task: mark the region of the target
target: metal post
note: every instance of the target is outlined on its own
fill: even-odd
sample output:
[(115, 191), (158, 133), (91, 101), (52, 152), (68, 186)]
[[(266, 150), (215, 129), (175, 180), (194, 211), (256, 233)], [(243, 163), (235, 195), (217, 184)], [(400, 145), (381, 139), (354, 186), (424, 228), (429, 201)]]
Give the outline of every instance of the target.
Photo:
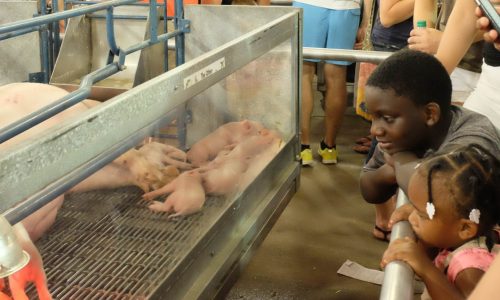
[[(380, 297), (381, 300), (398, 300), (413, 299), (414, 289), (413, 283), (414, 279), (414, 272), (409, 265), (401, 261), (393, 261), (388, 264), (385, 269), (383, 282)], [(408, 221), (400, 221), (394, 225), (391, 234), (391, 241), (405, 237), (410, 237), (414, 238), (414, 234)], [(409, 201), (403, 191), (400, 188), (398, 191), (397, 202), (396, 206), (399, 207), (410, 202)]]

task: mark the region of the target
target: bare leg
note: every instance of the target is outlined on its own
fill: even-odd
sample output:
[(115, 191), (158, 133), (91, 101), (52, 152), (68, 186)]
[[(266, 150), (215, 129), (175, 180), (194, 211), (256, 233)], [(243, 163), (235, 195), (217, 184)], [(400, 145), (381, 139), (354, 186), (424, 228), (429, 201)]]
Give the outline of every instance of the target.
[(310, 144), (311, 118), (313, 107), (314, 94), (313, 91), (313, 79), (315, 68), (315, 63), (309, 62), (304, 62), (303, 66), (302, 87), (302, 92), (301, 115), (301, 143), (308, 145)]
[(346, 94), (346, 67), (330, 64), (325, 64), (325, 77), (326, 83), (325, 106), (325, 135), (324, 140), (327, 145), (331, 147), (331, 146), (335, 145), (339, 128), (340, 128), (347, 103)]
[[(383, 230), (388, 230), (388, 226), (389, 220), (392, 214), (395, 209), (395, 198), (394, 196), (384, 203), (375, 205), (375, 225)], [(380, 230), (374, 229), (373, 234), (376, 237), (382, 239), (384, 238), (383, 234)]]

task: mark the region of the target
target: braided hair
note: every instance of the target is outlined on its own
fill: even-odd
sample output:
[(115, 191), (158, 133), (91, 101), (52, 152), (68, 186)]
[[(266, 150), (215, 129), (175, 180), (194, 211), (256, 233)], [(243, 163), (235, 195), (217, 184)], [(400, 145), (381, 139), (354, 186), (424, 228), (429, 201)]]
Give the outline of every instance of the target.
[(440, 173), (445, 176), (448, 187), (455, 202), (456, 210), (460, 217), (469, 218), (469, 214), (473, 208), (480, 210), (479, 235), (487, 236), (490, 246), (492, 241), (492, 228), (500, 222), (500, 161), (484, 148), (476, 144), (471, 144), (456, 149), (446, 154), (436, 155), (426, 163), (427, 174), (428, 196), (429, 202), (433, 203), (432, 190), (432, 178), (436, 173)]

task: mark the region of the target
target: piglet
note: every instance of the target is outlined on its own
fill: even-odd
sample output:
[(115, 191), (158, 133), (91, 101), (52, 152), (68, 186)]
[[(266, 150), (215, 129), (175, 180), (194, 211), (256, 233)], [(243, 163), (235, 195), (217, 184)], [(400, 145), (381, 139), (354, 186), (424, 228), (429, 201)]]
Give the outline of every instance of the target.
[(170, 194), (164, 202), (156, 201), (148, 207), (154, 211), (171, 212), (172, 210), (176, 213), (168, 217), (170, 218), (182, 215), (188, 215), (200, 211), (205, 201), (205, 192), (202, 185), (202, 178), (199, 172), (195, 170), (183, 173), (173, 181), (161, 188), (143, 195), (143, 199), (150, 200), (164, 194)]
[(251, 136), (246, 139), (235, 145), (229, 145), (228, 148), (232, 150), (226, 155), (229, 158), (234, 158), (253, 157), (264, 151), (272, 145), (276, 137), (272, 132), (266, 129), (263, 129), (256, 135)]
[(252, 158), (250, 157), (224, 159), (223, 156), (218, 156), (217, 159), (206, 166), (199, 169), (203, 179), (203, 186), (207, 194), (212, 195), (226, 195), (238, 190), (241, 177), (247, 169)]
[(145, 192), (149, 192), (150, 188), (158, 182), (162, 181), (164, 176), (161, 170), (155, 163), (150, 161), (139, 151), (135, 149), (131, 149), (123, 154), (112, 162), (120, 166), (130, 173), (131, 179), (132, 177), (133, 184), (141, 188)]
[(257, 134), (263, 127), (260, 123), (247, 120), (227, 123), (221, 126), (211, 133), (193, 145), (187, 153), (188, 160), (195, 166), (200, 166), (216, 157), (219, 152), (229, 145), (238, 143), (244, 140), (248, 137)]
[(160, 169), (168, 165), (174, 166), (182, 170), (187, 170), (192, 169), (191, 164), (187, 163), (187, 156), (185, 152), (175, 147), (169, 145), (156, 142), (152, 142), (146, 144), (138, 149), (139, 152), (158, 168)]

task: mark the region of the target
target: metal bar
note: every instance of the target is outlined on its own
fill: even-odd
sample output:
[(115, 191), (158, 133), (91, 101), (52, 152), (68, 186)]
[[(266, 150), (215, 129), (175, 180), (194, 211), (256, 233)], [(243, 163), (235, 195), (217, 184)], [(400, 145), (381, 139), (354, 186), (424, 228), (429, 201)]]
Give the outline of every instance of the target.
[[(414, 272), (410, 266), (406, 263), (401, 261), (392, 261), (385, 267), (383, 283), (379, 300), (386, 300), (413, 299), (414, 289), (413, 283), (414, 279)], [(415, 237), (410, 225), (408, 221), (400, 221), (394, 225), (391, 234), (391, 241), (405, 237)], [(398, 192), (396, 208), (408, 203), (409, 203), (408, 199), (402, 190), (400, 188)]]
[(36, 26), (20, 30), (16, 30), (16, 31), (3, 34), (0, 35), (0, 41), (3, 40), (9, 39), (10, 38), (19, 36), (42, 29), (45, 25), (41, 26)]
[[(169, 41), (168, 39), (165, 43), (164, 41), (164, 64), (163, 68), (164, 72), (167, 72), (169, 70), (168, 61), (168, 53)], [(167, 8), (166, 1), (164, 1), (163, 12), (162, 10), (163, 18), (163, 31), (165, 34), (168, 33)]]
[[(71, 0), (67, 0), (66, 2), (67, 4), (86, 5), (91, 5), (101, 3), (100, 1), (85, 1)], [(147, 3), (132, 3), (127, 5), (131, 6), (149, 6), (149, 4)], [(157, 4), (157, 6), (164, 6), (164, 4)]]
[[(130, 47), (124, 50), (121, 50), (119, 54), (119, 62), (120, 66), (124, 65), (126, 56), (127, 55), (147, 47), (157, 43), (167, 41), (171, 38), (178, 35), (182, 34), (182, 30), (176, 30), (170, 33), (160, 35), (157, 37), (157, 41), (153, 43), (150, 39), (137, 44)], [(174, 46), (175, 48), (175, 43)]]
[[(157, 36), (157, 38), (156, 42), (154, 42), (150, 39), (137, 44), (132, 46), (128, 48), (124, 51), (123, 52), (127, 55), (151, 45), (154, 44), (161, 42), (168, 41), (170, 38), (175, 37), (182, 34), (182, 30), (176, 30), (170, 33), (164, 34)], [(175, 48), (175, 43), (174, 46)]]
[(90, 95), (91, 87), (93, 83), (101, 80), (119, 71), (120, 69), (117, 63), (113, 63), (95, 71), (85, 76), (80, 85), (80, 88), (67, 95), (59, 100), (39, 110), (34, 112), (23, 118), (5, 127), (0, 130), (0, 143), (4, 142), (40, 123), (83, 100)]
[(303, 59), (338, 60), (357, 62), (363, 62), (380, 63), (392, 54), (392, 52), (372, 51), (356, 50), (334, 49), (315, 48), (303, 47)]
[[(55, 21), (57, 22), (54, 22), (54, 42), (53, 46), (54, 52), (54, 63), (55, 65), (55, 61), (58, 56), (61, 43), (60, 34), (60, 30), (59, 21)], [(53, 13), (55, 13), (59, 12), (58, 1), (54, 1), (52, 4)]]
[[(175, 37), (176, 47), (177, 45), (176, 52), (176, 66), (178, 66), (182, 65), (185, 61), (185, 39), (184, 34), (180, 34)], [(175, 0), (175, 19), (174, 25), (175, 23), (175, 29), (177, 30), (181, 29), (181, 18), (183, 17), (184, 13), (183, 9), (182, 0)]]
[(157, 6), (156, 0), (150, 0), (149, 22), (150, 28), (149, 27), (150, 32), (150, 39), (152, 43), (156, 43), (158, 39), (158, 34), (157, 30), (158, 22), (157, 10), (156, 6)]
[(41, 16), (31, 19), (27, 20), (23, 20), (10, 23), (0, 26), (0, 34), (11, 32), (17, 30), (45, 24), (69, 18), (105, 9), (109, 7), (130, 4), (136, 2), (136, 0), (109, 0), (111, 1), (102, 2), (86, 7), (82, 7), (52, 14), (48, 15)]
[[(115, 20), (120, 19), (129, 20), (147, 20), (147, 16), (120, 15), (113, 14), (113, 19)], [(107, 18), (107, 16), (103, 14), (93, 13), (92, 14), (88, 14), (87, 17), (91, 18), (102, 19)]]
[[(41, 59), (41, 67), (43, 74), (43, 82), (48, 84), (50, 73), (51, 73), (50, 68), (50, 55), (49, 50), (50, 44), (49, 46), (48, 29), (46, 25), (45, 28), (40, 33), (41, 40), (40, 45), (41, 49), (40, 53)], [(43, 16), (47, 15), (46, 12), (46, 0), (41, 0), (40, 4), (41, 10), (41, 15)]]
[(109, 45), (111, 53), (115, 54), (113, 55), (118, 55), (120, 50), (116, 44), (114, 29), (113, 14), (113, 7), (108, 7), (106, 11), (106, 28), (108, 45)]

